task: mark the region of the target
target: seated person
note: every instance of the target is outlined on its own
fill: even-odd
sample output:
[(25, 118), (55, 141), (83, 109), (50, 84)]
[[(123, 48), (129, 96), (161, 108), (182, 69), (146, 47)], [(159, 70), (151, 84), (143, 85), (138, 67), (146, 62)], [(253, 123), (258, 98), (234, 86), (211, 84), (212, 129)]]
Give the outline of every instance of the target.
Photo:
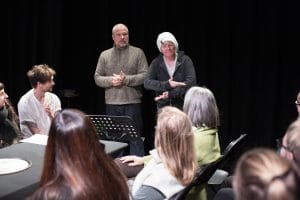
[(300, 199), (300, 193), (299, 186), (300, 188), (299, 170), (297, 166), (293, 163), (279, 156), (275, 151), (268, 149), (261, 148), (257, 148), (249, 151), (244, 154), (239, 160), (236, 167), (233, 179), (233, 188), (236, 200), (284, 200), (286, 199), (291, 200), (295, 200)]
[(295, 102), (298, 114), (298, 118), (300, 118), (300, 90), (297, 95), (297, 98)]
[[(189, 89), (186, 94), (184, 100), (183, 110), (188, 116), (191, 120), (193, 125), (194, 140), (196, 153), (196, 158), (199, 166), (210, 163), (214, 161), (220, 157), (220, 147), (218, 134), (219, 118), (219, 113), (215, 98), (213, 93), (208, 89), (204, 87), (194, 86)], [(125, 156), (120, 158), (121, 163), (128, 163), (129, 166), (135, 166), (142, 165), (152, 157), (146, 156), (147, 157), (129, 156)], [(129, 177), (135, 176), (133, 172)], [(119, 161), (116, 162), (120, 163)]]
[(133, 199), (137, 200), (148, 199), (163, 199), (168, 198), (181, 190), (193, 180), (197, 166), (195, 158), (195, 152), (193, 147), (194, 137), (192, 131), (192, 125), (190, 120), (186, 114), (174, 107), (166, 106), (159, 111), (155, 135), (155, 148), (157, 149), (151, 151), (152, 157), (147, 165), (139, 172), (134, 181), (132, 188)]
[(8, 98), (8, 95), (6, 94), (4, 84), (0, 82), (0, 148), (2, 148), (18, 142), (17, 141), (20, 139), (20, 132), (18, 124), (18, 117), (15, 111)]
[[(196, 157), (198, 165), (201, 166), (207, 164), (216, 160), (220, 157), (220, 147), (218, 134), (219, 118), (219, 113), (215, 98), (213, 93), (209, 89), (204, 87), (194, 86), (189, 89), (186, 94), (184, 100), (183, 110), (188, 116), (191, 120), (193, 125), (194, 141), (194, 145), (196, 152)], [(143, 167), (149, 160), (151, 158), (151, 154), (150, 156), (141, 157), (135, 156), (125, 156), (120, 158), (116, 160), (122, 171), (126, 174), (128, 178), (134, 177)], [(197, 190), (198, 191), (191, 191), (192, 195), (196, 195), (201, 199), (206, 199), (206, 195), (205, 190), (201, 190), (201, 192)]]
[(38, 190), (29, 198), (38, 200), (43, 199), (94, 199), (117, 200), (129, 200), (129, 190), (124, 176), (108, 154), (104, 152), (104, 145), (100, 143), (95, 126), (85, 114), (80, 111), (72, 109), (66, 109), (56, 115), (51, 124), (48, 141), (45, 151), (44, 162), (41, 178)]
[(55, 84), (54, 81), (54, 76), (56, 72), (46, 64), (42, 64), (33, 66), (27, 73), (28, 78), (32, 87), (26, 94), (21, 97), (18, 103), (18, 110), (20, 121), (21, 132), (23, 137), (26, 138), (31, 136), (34, 134), (43, 134), (48, 135), (49, 128), (52, 120), (56, 113), (61, 110), (61, 103), (59, 99), (52, 91)]
[(298, 118), (298, 119), (291, 123), (286, 131), (286, 132), (283, 138), (280, 150), (281, 157), (282, 156), (288, 159), (289, 160), (294, 161), (299, 167), (300, 165), (300, 118)]

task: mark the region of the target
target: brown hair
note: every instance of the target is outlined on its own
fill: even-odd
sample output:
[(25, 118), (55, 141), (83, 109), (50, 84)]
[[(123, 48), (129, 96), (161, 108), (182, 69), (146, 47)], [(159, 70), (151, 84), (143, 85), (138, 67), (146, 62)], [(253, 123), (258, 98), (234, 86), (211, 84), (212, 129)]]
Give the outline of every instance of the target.
[(125, 178), (111, 158), (105, 153), (103, 144), (99, 142), (95, 127), (88, 117), (81, 111), (73, 109), (66, 109), (56, 115), (50, 127), (48, 142), (46, 147), (44, 163), (40, 184), (40, 188), (31, 199), (95, 199), (118, 200), (129, 199), (129, 192)]
[(54, 69), (52, 69), (49, 65), (45, 64), (41, 64), (39, 65), (35, 65), (27, 72), (27, 76), (29, 80), (32, 87), (34, 88), (36, 87), (38, 82), (45, 83), (48, 81), (50, 81), (56, 73)]
[[(10, 100), (8, 99), (10, 98), (7, 98), (5, 104), (5, 106), (8, 111), (8, 118), (11, 122), (13, 124), (11, 124), (15, 131), (17, 135), (17, 136), (19, 140), (20, 134), (21, 136), (19, 125), (19, 119), (17, 114), (16, 113), (15, 109), (12, 104)], [(5, 89), (5, 85), (4, 84), (0, 82), (0, 90)]]

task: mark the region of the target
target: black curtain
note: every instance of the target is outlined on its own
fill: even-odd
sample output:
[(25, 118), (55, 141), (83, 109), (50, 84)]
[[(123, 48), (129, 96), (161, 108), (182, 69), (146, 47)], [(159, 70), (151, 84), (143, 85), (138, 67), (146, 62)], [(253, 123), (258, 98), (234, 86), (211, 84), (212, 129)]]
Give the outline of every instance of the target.
[[(221, 114), (220, 136), (222, 147), (242, 133), (250, 134), (249, 146), (274, 146), (275, 139), (282, 136), (288, 125), (297, 115), (294, 103), (299, 88), (299, 78), (300, 70), (298, 58), (299, 54), (300, 36), (299, 19), (300, 21), (299, 0), (265, 0), (191, 1), (187, 0), (179, 2), (169, 0), (161, 1), (149, 1), (131, 0), (117, 1), (105, 0), (97, 1), (31, 0), (18, 1), (10, 0), (2, 10), (2, 43), (1, 47), (3, 54), (0, 77), (0, 81), (6, 84), (6, 90), (15, 106), (20, 98), (30, 87), (25, 73), (35, 64), (45, 63), (49, 64), (57, 71), (55, 91), (59, 96), (62, 89), (75, 89), (80, 96), (69, 99), (72, 107), (78, 108), (90, 114), (104, 114), (104, 91), (95, 85), (93, 77), (99, 53), (103, 50), (112, 47), (111, 30), (113, 25), (117, 23), (124, 23), (129, 27), (130, 37), (130, 43), (143, 49), (147, 57), (149, 63), (159, 54), (156, 45), (157, 36), (160, 32), (167, 31), (172, 32), (178, 40), (180, 49), (185, 51), (192, 59), (196, 68), (198, 84), (210, 88), (215, 94)], [(156, 115), (156, 110), (152, 92), (144, 91), (143, 104), (145, 129), (143, 133), (147, 138), (152, 134)], [(63, 106), (67, 106), (65, 98), (61, 96), (63, 102)]]

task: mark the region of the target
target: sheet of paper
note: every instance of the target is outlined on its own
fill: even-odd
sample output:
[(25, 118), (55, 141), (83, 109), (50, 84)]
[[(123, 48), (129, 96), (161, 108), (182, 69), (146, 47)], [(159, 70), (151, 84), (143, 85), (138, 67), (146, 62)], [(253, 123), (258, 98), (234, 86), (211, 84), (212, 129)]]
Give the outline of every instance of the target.
[(34, 134), (34, 135), (28, 138), (20, 140), (20, 142), (31, 143), (43, 145), (46, 145), (47, 144), (48, 136), (46, 135), (38, 134)]

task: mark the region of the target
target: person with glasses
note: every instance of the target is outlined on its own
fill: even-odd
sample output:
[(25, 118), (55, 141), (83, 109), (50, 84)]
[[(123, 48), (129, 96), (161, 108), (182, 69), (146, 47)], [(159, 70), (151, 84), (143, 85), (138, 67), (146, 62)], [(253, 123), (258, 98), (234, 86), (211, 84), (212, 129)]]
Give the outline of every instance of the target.
[(279, 146), (280, 148), (280, 155), (288, 159), (289, 160), (294, 161), (299, 167), (300, 165), (300, 120), (298, 117), (298, 119), (291, 123), (286, 131), (286, 132)]
[(298, 119), (300, 116), (300, 90), (297, 95), (297, 100), (296, 98), (295, 104), (297, 109), (298, 115)]

